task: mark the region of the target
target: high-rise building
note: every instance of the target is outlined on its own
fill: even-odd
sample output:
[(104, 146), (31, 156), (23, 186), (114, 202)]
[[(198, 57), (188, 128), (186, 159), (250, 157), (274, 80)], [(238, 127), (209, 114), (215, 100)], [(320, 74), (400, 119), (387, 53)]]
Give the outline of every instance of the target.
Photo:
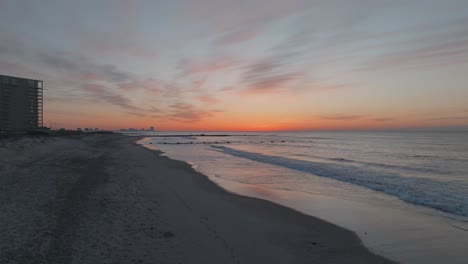
[(23, 132), (32, 129), (43, 127), (43, 82), (39, 80), (35, 80), (15, 77), (10, 76), (0, 75), (0, 132)]

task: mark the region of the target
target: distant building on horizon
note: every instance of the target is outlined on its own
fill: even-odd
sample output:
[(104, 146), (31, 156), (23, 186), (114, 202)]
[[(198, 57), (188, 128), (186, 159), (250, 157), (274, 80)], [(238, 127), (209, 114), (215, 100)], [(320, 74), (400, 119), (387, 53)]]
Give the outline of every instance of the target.
[(28, 130), (43, 127), (43, 82), (39, 80), (29, 79), (3, 75), (0, 75), (0, 132), (24, 132)]
[(127, 132), (136, 132), (140, 131), (149, 132), (155, 132), (155, 128), (151, 126), (151, 127), (147, 129), (143, 128), (138, 129), (134, 128), (126, 128), (118, 129), (118, 131)]

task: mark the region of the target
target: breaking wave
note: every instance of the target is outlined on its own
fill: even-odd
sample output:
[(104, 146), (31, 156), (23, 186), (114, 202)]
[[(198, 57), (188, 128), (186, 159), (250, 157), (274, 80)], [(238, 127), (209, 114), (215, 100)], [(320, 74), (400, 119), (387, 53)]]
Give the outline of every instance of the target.
[(229, 147), (210, 145), (213, 149), (220, 151), (226, 154), (268, 164), (279, 166), (312, 174), (318, 176), (324, 177), (361, 186), (397, 197), (404, 201), (415, 204), (434, 208), (446, 212), (468, 217), (468, 200), (466, 196), (466, 190), (468, 190), (468, 184), (461, 182), (456, 184), (439, 181), (431, 179), (411, 177), (405, 177), (397, 173), (380, 171), (370, 168), (356, 166), (351, 163), (333, 163), (309, 161), (295, 159), (279, 156), (275, 156), (238, 150)]

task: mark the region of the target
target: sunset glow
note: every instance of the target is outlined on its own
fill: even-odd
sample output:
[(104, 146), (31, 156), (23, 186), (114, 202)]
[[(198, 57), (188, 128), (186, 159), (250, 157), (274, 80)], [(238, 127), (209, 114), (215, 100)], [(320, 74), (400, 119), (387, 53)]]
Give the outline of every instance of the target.
[(176, 1), (78, 1), (45, 5), (43, 1), (2, 1), (0, 15), (0, 74), (44, 80), (45, 125), (65, 128), (92, 127), (107, 129), (154, 127), (162, 131), (263, 131), (437, 129), (468, 129), (468, 48), (468, 2), (456, 0), (442, 1), (312, 1), (308, 0), (282, 1)]

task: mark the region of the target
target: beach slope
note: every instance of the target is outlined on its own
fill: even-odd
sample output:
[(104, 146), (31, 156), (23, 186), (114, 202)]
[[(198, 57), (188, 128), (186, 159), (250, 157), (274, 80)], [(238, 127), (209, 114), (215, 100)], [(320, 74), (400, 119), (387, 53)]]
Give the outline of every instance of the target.
[(183, 162), (175, 161), (136, 144), (134, 138), (117, 135), (93, 135), (95, 136), (30, 138), (0, 140), (0, 263), (274, 263), (392, 263), (368, 251), (354, 233), (321, 220), (269, 202), (228, 193)]

